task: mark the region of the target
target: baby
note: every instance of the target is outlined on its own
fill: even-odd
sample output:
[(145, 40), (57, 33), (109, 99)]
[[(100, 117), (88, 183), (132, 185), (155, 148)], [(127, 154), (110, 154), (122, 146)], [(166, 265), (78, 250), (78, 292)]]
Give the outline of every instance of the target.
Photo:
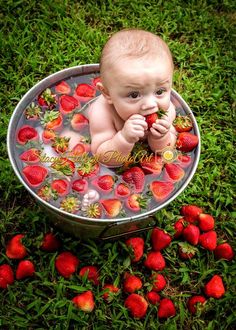
[[(165, 42), (159, 37), (149, 32), (136, 29), (129, 29), (117, 32), (108, 40), (103, 49), (100, 62), (100, 70), (101, 82), (97, 83), (97, 88), (101, 91), (101, 95), (91, 104), (89, 111), (90, 130), (92, 142), (91, 143), (91, 150), (100, 162), (107, 166), (112, 167), (121, 166), (122, 162), (117, 155), (121, 155), (126, 158), (131, 152), (136, 142), (140, 140), (147, 139), (149, 146), (154, 153), (161, 153), (166, 146), (174, 147), (176, 140), (176, 131), (172, 124), (176, 115), (175, 108), (170, 99), (171, 93), (173, 69), (173, 63), (171, 54), (169, 49)], [(161, 109), (166, 113), (153, 124), (149, 131), (145, 117), (156, 112)]]

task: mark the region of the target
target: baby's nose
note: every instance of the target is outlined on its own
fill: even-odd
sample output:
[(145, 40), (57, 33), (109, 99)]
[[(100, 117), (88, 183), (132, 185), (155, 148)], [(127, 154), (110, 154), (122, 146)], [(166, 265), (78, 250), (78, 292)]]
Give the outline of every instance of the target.
[(141, 106), (141, 110), (147, 110), (152, 109), (156, 107), (157, 107), (157, 102), (155, 97), (154, 96), (150, 96), (143, 99), (143, 104)]

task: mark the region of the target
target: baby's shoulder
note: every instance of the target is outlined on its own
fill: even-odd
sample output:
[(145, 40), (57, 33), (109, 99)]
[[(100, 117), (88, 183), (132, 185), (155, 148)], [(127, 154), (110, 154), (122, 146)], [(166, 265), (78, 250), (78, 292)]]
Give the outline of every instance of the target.
[(91, 103), (89, 107), (88, 112), (89, 119), (98, 118), (99, 118), (99, 120), (103, 119), (107, 120), (106, 119), (112, 118), (112, 115), (111, 106), (101, 94), (95, 101)]

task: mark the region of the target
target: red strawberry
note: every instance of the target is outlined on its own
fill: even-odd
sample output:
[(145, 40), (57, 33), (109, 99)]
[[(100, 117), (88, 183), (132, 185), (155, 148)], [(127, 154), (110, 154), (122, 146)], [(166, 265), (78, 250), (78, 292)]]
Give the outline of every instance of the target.
[(42, 134), (42, 139), (44, 144), (47, 144), (53, 142), (56, 136), (56, 134), (54, 130), (45, 129)]
[(28, 184), (29, 185), (33, 187), (37, 187), (44, 181), (48, 174), (48, 170), (42, 166), (38, 165), (29, 165), (25, 167), (24, 166), (22, 173), (23, 171), (24, 177), (25, 179)]
[(48, 184), (47, 184), (43, 186), (37, 191), (37, 195), (42, 199), (46, 201), (50, 201), (50, 200), (52, 197), (55, 201), (58, 197), (58, 195), (55, 191), (54, 192)]
[(184, 177), (185, 173), (185, 172), (179, 165), (172, 163), (166, 163), (165, 165), (165, 169), (169, 178), (174, 181), (178, 182), (179, 181)]
[(152, 126), (154, 122), (155, 123), (158, 118), (158, 116), (157, 112), (146, 116), (145, 115), (145, 119), (148, 125), (148, 129), (149, 131)]
[(190, 297), (187, 303), (188, 310), (193, 314), (197, 314), (196, 313), (200, 306), (200, 303), (202, 306), (206, 302), (206, 298), (203, 296), (199, 295), (195, 295), (195, 296)]
[(96, 285), (100, 284), (99, 283), (99, 275), (98, 270), (96, 266), (86, 266), (82, 267), (79, 273), (79, 276), (84, 277), (85, 277)]
[(151, 280), (153, 285), (152, 290), (158, 292), (164, 289), (166, 285), (166, 281), (163, 275), (158, 273), (154, 273), (151, 277)]
[(75, 113), (77, 114), (74, 114), (71, 120), (71, 124), (72, 128), (76, 131), (80, 131), (86, 127), (88, 126), (89, 122), (89, 121), (84, 115), (80, 113)]
[(192, 224), (189, 224), (188, 226), (184, 228), (182, 233), (185, 240), (191, 244), (193, 245), (197, 245), (199, 240), (200, 232), (198, 227)]
[(150, 191), (152, 192), (153, 196), (157, 202), (159, 202), (167, 198), (171, 193), (174, 189), (174, 186), (172, 182), (156, 181), (154, 181), (150, 183)]
[(107, 174), (104, 175), (100, 176), (98, 176), (94, 181), (93, 179), (92, 184), (97, 188), (104, 193), (108, 193), (112, 191), (113, 189), (114, 183), (115, 185), (116, 178), (111, 175)]
[(56, 100), (56, 95), (52, 94), (52, 92), (48, 87), (38, 98), (38, 102), (40, 106), (45, 106), (49, 108), (50, 109), (54, 108), (55, 105), (57, 101)]
[(234, 252), (230, 244), (226, 243), (221, 243), (223, 244), (219, 244), (214, 251), (214, 254), (217, 259), (225, 259), (229, 261), (233, 259), (234, 255)]
[(20, 259), (24, 258), (27, 254), (27, 252), (25, 246), (22, 244), (21, 239), (25, 236), (22, 234), (17, 234), (7, 243), (6, 250), (6, 254), (8, 258), (15, 259)]
[(118, 293), (119, 292), (119, 288), (115, 286), (112, 284), (106, 284), (103, 286), (103, 290), (107, 290), (106, 291), (103, 295), (104, 300), (108, 301), (106, 302), (111, 302), (113, 298), (114, 294)]
[(90, 100), (95, 96), (96, 92), (95, 88), (92, 86), (88, 84), (85, 84), (81, 83), (83, 84), (78, 84), (78, 86), (76, 88), (74, 96), (77, 98), (82, 102), (86, 102)]
[(140, 194), (131, 194), (126, 201), (126, 205), (131, 211), (136, 212), (140, 211), (142, 209), (147, 209), (148, 198), (145, 197)]
[(167, 298), (163, 298), (160, 302), (160, 303), (157, 315), (158, 315), (158, 318), (165, 318), (165, 319), (176, 315), (176, 310), (174, 305), (172, 301), (173, 300), (171, 300)]
[(205, 231), (209, 231), (214, 229), (214, 225), (215, 223), (214, 219), (211, 215), (207, 214), (200, 213), (202, 214), (199, 215), (198, 222), (198, 223), (200, 230)]
[(17, 138), (16, 138), (18, 143), (22, 145), (26, 144), (29, 141), (37, 141), (39, 138), (38, 133), (35, 128), (32, 127), (27, 125), (24, 125), (19, 129), (17, 134)]
[(75, 273), (77, 268), (79, 264), (79, 260), (75, 255), (70, 252), (66, 252), (68, 251), (64, 252), (63, 252), (58, 255), (55, 262), (55, 266), (60, 275), (64, 277), (65, 278), (70, 278), (73, 273)]
[(160, 156), (156, 156), (152, 155), (150, 159), (150, 157), (143, 158), (145, 159), (141, 161), (140, 164), (145, 173), (150, 174), (155, 174), (156, 177), (161, 174), (163, 165), (162, 159)]
[(19, 280), (29, 277), (32, 277), (35, 273), (35, 267), (33, 263), (29, 260), (21, 260), (18, 265), (16, 271), (16, 279)]
[(86, 152), (89, 153), (91, 150), (91, 140), (90, 136), (81, 136), (80, 138), (80, 142), (82, 143), (84, 147)]
[(131, 293), (126, 299), (124, 304), (126, 308), (130, 311), (131, 315), (135, 318), (141, 318), (145, 316), (147, 311), (148, 305), (147, 301), (140, 295), (139, 294)]
[(190, 131), (193, 127), (192, 121), (190, 117), (189, 116), (185, 116), (177, 115), (173, 123), (173, 125), (175, 128), (177, 132), (186, 132)]
[(158, 293), (154, 291), (151, 291), (147, 293), (146, 296), (146, 297), (148, 301), (149, 302), (153, 305), (156, 305), (159, 301), (160, 303), (161, 298), (159, 294)]
[(54, 111), (47, 112), (46, 111), (42, 120), (41, 119), (41, 124), (43, 125), (46, 130), (51, 130), (58, 131), (62, 128), (63, 124), (63, 120), (62, 116), (59, 111), (58, 111), (52, 110)]
[(88, 157), (83, 159), (83, 161), (79, 166), (77, 171), (79, 175), (79, 176), (89, 178), (95, 177), (98, 173), (100, 169), (99, 163), (93, 158), (88, 156)]
[(120, 212), (122, 207), (122, 204), (120, 200), (113, 198), (110, 199), (102, 200), (100, 202), (104, 208), (106, 212), (107, 215), (112, 218), (117, 216)]
[(124, 292), (129, 293), (134, 293), (136, 291), (140, 290), (142, 287), (142, 283), (141, 279), (137, 276), (126, 273), (124, 277), (123, 287), (124, 291)]
[(134, 188), (134, 191), (138, 193), (143, 191), (145, 182), (145, 175), (142, 169), (136, 166), (126, 170), (122, 175), (122, 179), (127, 183), (133, 188)]
[(192, 259), (197, 251), (198, 250), (191, 245), (185, 242), (182, 242), (178, 244), (179, 246), (179, 250), (178, 250), (180, 258), (184, 260), (187, 260)]
[(181, 235), (183, 231), (184, 227), (184, 218), (180, 218), (174, 225), (175, 232), (174, 237), (175, 238), (179, 238)]
[(52, 148), (58, 153), (63, 153), (67, 151), (68, 150), (70, 138), (68, 137), (55, 137), (52, 144)]
[(157, 251), (152, 251), (148, 253), (146, 259), (144, 263), (145, 266), (150, 269), (156, 271), (160, 271), (164, 269), (166, 265), (165, 260), (162, 255), (161, 252)]
[(61, 197), (67, 195), (69, 193), (69, 189), (70, 187), (69, 182), (65, 179), (56, 179), (58, 180), (53, 180), (51, 183), (51, 188), (57, 192), (57, 194)]
[(70, 94), (71, 90), (70, 86), (64, 81), (62, 81), (56, 85), (55, 88), (55, 89), (57, 93), (66, 94)]
[(33, 121), (38, 120), (40, 117), (41, 112), (41, 108), (33, 102), (26, 108), (26, 109), (24, 113), (25, 114), (25, 118), (28, 120), (32, 120)]
[(199, 240), (199, 244), (204, 248), (210, 251), (212, 251), (216, 248), (217, 242), (217, 235), (215, 231), (209, 231), (205, 233), (200, 235)]
[(207, 284), (205, 284), (204, 288), (205, 294), (209, 297), (217, 298), (217, 299), (222, 297), (224, 295), (225, 291), (224, 285), (222, 279), (219, 275), (214, 275), (211, 279)]
[(190, 155), (180, 154), (179, 154), (177, 158), (178, 163), (182, 168), (186, 168), (191, 164), (192, 160), (191, 156)]
[(59, 101), (60, 105), (60, 112), (65, 115), (66, 115), (72, 112), (75, 108), (80, 106), (80, 104), (77, 99), (72, 96), (68, 95), (63, 95), (61, 96)]
[(83, 143), (77, 143), (73, 148), (71, 152), (71, 155), (69, 156), (72, 156), (76, 158), (77, 157), (79, 157), (83, 155), (86, 151), (86, 149)]
[(31, 149), (25, 151), (20, 155), (20, 159), (24, 162), (28, 164), (34, 164), (39, 162), (40, 161), (40, 157), (41, 151), (35, 148), (31, 148)]
[(78, 308), (85, 312), (92, 312), (95, 306), (94, 297), (92, 291), (88, 290), (90, 291), (86, 291), (76, 296), (72, 299), (73, 302), (76, 306)]
[(143, 238), (139, 237), (132, 237), (128, 239), (127, 239), (125, 243), (127, 246), (131, 248), (132, 252), (132, 256), (131, 258), (132, 262), (137, 262), (142, 258), (144, 250), (144, 242)]
[(52, 252), (57, 251), (61, 245), (61, 242), (53, 233), (49, 232), (44, 235), (42, 243), (40, 247), (43, 251)]
[(184, 205), (186, 206), (182, 206), (180, 211), (181, 215), (183, 215), (184, 216), (186, 221), (190, 222), (194, 223), (192, 222), (198, 221), (198, 218), (201, 213), (203, 213), (203, 210), (199, 207), (195, 205)]
[(101, 78), (99, 76), (92, 79), (92, 85), (96, 88), (97, 83), (100, 82), (101, 82)]
[(12, 269), (10, 265), (6, 264), (2, 264), (1, 266), (0, 264), (0, 288), (4, 289), (8, 287), (6, 286), (13, 284), (14, 282), (14, 274)]
[(74, 213), (78, 212), (80, 205), (80, 201), (77, 197), (73, 196), (66, 196), (62, 201), (61, 199), (60, 205), (60, 209), (61, 209), (66, 212), (74, 214)]
[(75, 164), (70, 160), (66, 158), (58, 158), (56, 161), (51, 164), (51, 167), (57, 171), (63, 174), (64, 175), (68, 176), (72, 176), (74, 174), (75, 170)]
[(171, 243), (172, 239), (170, 235), (166, 232), (163, 230), (159, 228), (155, 227), (156, 228), (153, 228), (151, 235), (151, 239), (153, 250), (158, 251), (160, 251), (166, 247)]
[(81, 194), (85, 194), (87, 192), (88, 188), (88, 181), (87, 181), (84, 179), (79, 179), (75, 180), (72, 184), (72, 190), (73, 190)]
[(120, 183), (116, 186), (115, 191), (115, 196), (119, 198), (124, 197), (128, 197), (130, 194), (130, 190), (128, 186), (126, 185), (128, 184)]
[(188, 132), (181, 132), (183, 133), (179, 133), (176, 143), (176, 147), (177, 149), (182, 151), (183, 152), (189, 152), (191, 151), (198, 145), (199, 141), (198, 136)]

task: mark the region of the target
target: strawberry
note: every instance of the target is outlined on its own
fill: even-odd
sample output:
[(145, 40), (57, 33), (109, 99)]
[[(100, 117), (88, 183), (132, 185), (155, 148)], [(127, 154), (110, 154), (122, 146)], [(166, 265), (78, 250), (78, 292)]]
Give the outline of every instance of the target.
[(162, 298), (160, 302), (158, 311), (157, 316), (158, 314), (158, 318), (163, 318), (165, 319), (176, 315), (176, 310), (174, 305), (172, 301), (173, 300), (171, 300), (167, 298)]
[(230, 244), (226, 243), (221, 243), (223, 244), (219, 244), (214, 251), (214, 256), (215, 254), (216, 259), (225, 259), (229, 261), (233, 259), (234, 256), (234, 252)]
[(61, 114), (66, 115), (72, 112), (75, 108), (80, 107), (80, 104), (77, 99), (70, 95), (61, 95), (59, 101), (60, 106), (59, 111), (60, 109)]
[(214, 275), (211, 279), (207, 284), (205, 284), (204, 288), (205, 294), (209, 297), (217, 298), (217, 299), (222, 297), (224, 295), (225, 291), (224, 285), (222, 279), (219, 275)]
[(209, 231), (214, 229), (215, 222), (213, 217), (211, 215), (207, 214), (200, 213), (202, 214), (199, 215), (198, 222), (198, 223), (200, 230), (205, 231)]
[(152, 126), (154, 122), (155, 123), (157, 119), (160, 119), (165, 113), (165, 111), (164, 111), (160, 109), (160, 110), (156, 112), (145, 116), (145, 119), (148, 125), (148, 129), (149, 131)]
[(44, 167), (39, 165), (28, 165), (22, 169), (24, 170), (23, 171), (24, 177), (29, 186), (33, 187), (37, 187), (42, 184), (43, 180), (44, 181), (48, 174), (48, 170)]
[(42, 119), (41, 118), (41, 123), (46, 130), (51, 130), (58, 131), (62, 128), (63, 124), (63, 120), (62, 116), (59, 111), (53, 110), (49, 112), (48, 111), (46, 112), (45, 113)]
[(51, 188), (57, 192), (58, 196), (62, 197), (63, 196), (67, 195), (69, 192), (70, 185), (68, 181), (65, 179), (56, 179), (58, 180), (53, 180), (51, 183)]
[(56, 92), (62, 94), (70, 94), (71, 92), (71, 88), (68, 83), (64, 82), (66, 81), (62, 81), (56, 85), (55, 88)]
[(184, 228), (182, 233), (185, 240), (191, 244), (193, 245), (197, 245), (199, 240), (200, 232), (198, 227), (192, 224), (189, 224), (188, 226)]
[(158, 181), (154, 181), (150, 183), (150, 191), (151, 191), (154, 198), (157, 202), (159, 202), (165, 199), (171, 194), (174, 189), (174, 186), (172, 182)]
[(199, 240), (199, 244), (204, 248), (210, 251), (212, 251), (216, 248), (217, 244), (217, 236), (216, 232), (212, 230), (200, 235)]
[(188, 310), (194, 315), (202, 306), (200, 308), (200, 305), (204, 305), (206, 301), (206, 298), (203, 296), (199, 295), (195, 295), (195, 296), (190, 297), (187, 303)]
[(143, 191), (145, 182), (145, 175), (142, 169), (136, 166), (126, 170), (122, 175), (122, 179), (131, 186), (134, 190), (134, 191), (138, 193)]
[(174, 227), (175, 231), (174, 238), (179, 238), (181, 235), (183, 231), (184, 227), (184, 218), (180, 218), (179, 220), (175, 222)]
[(37, 191), (37, 195), (42, 199), (48, 202), (49, 201), (53, 198), (55, 201), (58, 197), (58, 195), (54, 190), (53, 192), (52, 188), (47, 184), (43, 186)]
[(74, 181), (73, 180), (72, 186), (72, 190), (73, 190), (81, 194), (85, 194), (87, 192), (88, 188), (88, 181), (84, 179), (78, 179)]
[(72, 156), (76, 158), (82, 156), (85, 152), (86, 154), (86, 149), (83, 143), (77, 143), (73, 148), (70, 154), (70, 156)]
[(147, 293), (146, 296), (146, 297), (148, 301), (149, 302), (153, 305), (156, 305), (159, 301), (160, 303), (161, 298), (159, 294), (158, 293), (154, 291), (151, 291)]
[(111, 302), (113, 300), (114, 294), (116, 294), (120, 291), (119, 288), (112, 284), (105, 284), (102, 289), (106, 291), (103, 295), (103, 299), (108, 302)]
[(99, 284), (99, 274), (98, 270), (96, 266), (83, 266), (79, 272), (79, 276), (82, 277), (86, 278), (94, 284), (97, 285)]
[(25, 114), (25, 118), (28, 120), (32, 120), (34, 121), (39, 119), (40, 117), (41, 112), (41, 108), (33, 102), (26, 108), (26, 109), (24, 113)]
[(76, 131), (80, 131), (84, 129), (84, 128), (88, 126), (89, 122), (89, 121), (83, 114), (79, 113), (75, 113), (72, 118), (71, 120), (71, 124), (72, 128)]
[(169, 178), (172, 180), (177, 182), (181, 180), (185, 175), (185, 171), (178, 165), (173, 163), (166, 163), (165, 165), (165, 169)]
[(185, 116), (177, 115), (173, 123), (174, 128), (175, 126), (176, 131), (180, 133), (181, 132), (186, 132), (190, 131), (193, 127), (193, 124), (191, 119), (189, 115)]
[(57, 101), (56, 100), (56, 95), (52, 94), (52, 92), (48, 87), (38, 98), (38, 102), (40, 106), (45, 106), (49, 108), (50, 109), (54, 108)]
[(81, 83), (82, 84), (78, 84), (75, 91), (75, 95), (74, 96), (80, 100), (82, 102), (86, 102), (90, 100), (95, 96), (96, 92), (95, 88), (89, 84)]
[(99, 163), (97, 162), (96, 161), (94, 158), (87, 156), (88, 157), (84, 157), (82, 164), (81, 162), (77, 170), (79, 176), (89, 178), (95, 177), (98, 173), (100, 169)]
[(49, 232), (44, 235), (43, 240), (40, 247), (43, 251), (52, 252), (57, 251), (61, 245), (61, 241), (51, 232)]
[(183, 152), (190, 152), (198, 145), (199, 141), (198, 136), (188, 132), (181, 132), (183, 133), (179, 133), (178, 138), (177, 136), (176, 147), (177, 149)]
[(92, 183), (96, 188), (104, 193), (108, 193), (112, 191), (116, 180), (116, 177), (111, 176), (113, 175), (106, 174), (101, 176), (95, 177), (97, 178), (93, 180)]
[(91, 203), (93, 204), (89, 204), (84, 210), (83, 208), (83, 211), (85, 215), (86, 216), (90, 218), (101, 218), (102, 214), (102, 208), (100, 204), (98, 203)]
[(183, 260), (187, 260), (192, 259), (197, 251), (197, 249), (191, 245), (185, 242), (182, 242), (178, 244), (179, 246), (179, 250), (178, 250), (180, 258)]
[(68, 150), (70, 138), (68, 137), (55, 137), (52, 144), (52, 148), (58, 153), (63, 153), (67, 151)]
[(153, 283), (152, 291), (158, 292), (164, 289), (166, 285), (166, 281), (165, 277), (161, 274), (157, 273), (154, 273), (151, 277), (152, 285)]
[(127, 247), (129, 247), (132, 251), (131, 261), (134, 263), (135, 262), (137, 262), (142, 258), (144, 250), (144, 242), (143, 238), (139, 237), (132, 237), (128, 239), (127, 239), (125, 243)]
[(113, 198), (110, 199), (102, 200), (100, 202), (104, 208), (106, 212), (107, 215), (112, 218), (117, 216), (120, 212), (122, 207), (122, 204), (120, 200)]
[(35, 128), (32, 127), (28, 125), (24, 125), (19, 129), (17, 134), (17, 138), (16, 138), (18, 143), (22, 145), (24, 145), (29, 141), (38, 141), (39, 138), (38, 133)]
[(140, 194), (131, 194), (126, 201), (126, 205), (131, 211), (136, 212), (140, 211), (142, 209), (147, 209), (147, 204), (149, 200), (149, 199), (145, 197)]
[(51, 164), (51, 167), (57, 171), (63, 174), (64, 175), (69, 176), (73, 176), (73, 175), (75, 171), (75, 164), (70, 160), (66, 158), (58, 158), (56, 161)]
[(73, 303), (77, 306), (76, 307), (85, 312), (92, 312), (95, 306), (94, 297), (92, 291), (88, 290), (76, 296), (72, 299)]
[(61, 200), (60, 205), (60, 209), (61, 209), (66, 212), (74, 214), (74, 213), (78, 212), (80, 206), (80, 202), (79, 199), (73, 196), (68, 196)]
[(148, 303), (147, 302), (142, 296), (138, 294), (132, 293), (126, 299), (124, 304), (125, 306), (130, 312), (133, 317), (139, 319), (145, 316), (148, 307)]
[(159, 228), (155, 227), (152, 231), (151, 236), (152, 247), (154, 251), (160, 251), (165, 248), (171, 243), (172, 239), (170, 235), (166, 232), (163, 230)]
[(160, 156), (156, 156), (152, 155), (150, 159), (150, 157), (146, 158), (144, 156), (144, 160), (141, 161), (140, 164), (144, 172), (148, 174), (155, 174), (155, 176), (157, 176), (161, 174), (163, 165), (162, 159)]
[(0, 288), (4, 289), (8, 287), (6, 286), (13, 284), (14, 282), (14, 274), (11, 266), (7, 264), (3, 264), (1, 265), (0, 266)]
[(28, 164), (34, 164), (39, 162), (40, 161), (40, 157), (41, 151), (35, 148), (31, 148), (23, 152), (19, 157), (22, 161)]
[(142, 281), (138, 276), (132, 275), (128, 273), (126, 273), (124, 277), (123, 287), (124, 291), (124, 292), (129, 293), (134, 293), (136, 291), (140, 290), (142, 287)]
[(177, 157), (177, 161), (179, 165), (183, 168), (186, 168), (191, 164), (192, 160), (191, 156), (186, 154), (179, 154)]
[(93, 78), (92, 81), (92, 86), (93, 84), (94, 88), (97, 88), (97, 86), (96, 86), (98, 82), (101, 82), (101, 80), (100, 76)]
[(74, 274), (79, 264), (79, 259), (75, 255), (70, 252), (66, 251), (67, 252), (63, 252), (58, 255), (55, 261), (55, 266), (60, 275), (64, 277), (65, 278), (70, 278), (72, 274)]
[(80, 138), (80, 142), (82, 143), (84, 147), (86, 152), (89, 153), (91, 150), (91, 140), (90, 136), (81, 136)]
[(35, 273), (35, 267), (33, 263), (29, 260), (21, 260), (18, 265), (16, 271), (16, 279), (19, 280), (29, 277), (32, 277)]
[(145, 266), (150, 269), (156, 271), (160, 271), (164, 269), (166, 265), (165, 260), (162, 255), (161, 252), (157, 251), (152, 251), (148, 253), (146, 259), (144, 263)]
[(115, 191), (115, 196), (119, 198), (126, 197), (128, 197), (130, 194), (130, 190), (128, 186), (126, 185), (128, 184), (120, 183), (116, 186)]
[(198, 221), (199, 215), (204, 212), (203, 211), (201, 208), (195, 205), (185, 205), (181, 207), (180, 213), (184, 216), (186, 221), (193, 223), (193, 222)]
[(54, 141), (54, 140), (56, 136), (56, 135), (55, 131), (49, 129), (45, 129), (42, 133), (42, 139), (44, 144), (48, 144)]
[(7, 243), (6, 250), (6, 254), (8, 258), (15, 259), (20, 259), (24, 258), (27, 254), (26, 248), (25, 247), (22, 243), (21, 241), (24, 236), (23, 234), (17, 234)]

